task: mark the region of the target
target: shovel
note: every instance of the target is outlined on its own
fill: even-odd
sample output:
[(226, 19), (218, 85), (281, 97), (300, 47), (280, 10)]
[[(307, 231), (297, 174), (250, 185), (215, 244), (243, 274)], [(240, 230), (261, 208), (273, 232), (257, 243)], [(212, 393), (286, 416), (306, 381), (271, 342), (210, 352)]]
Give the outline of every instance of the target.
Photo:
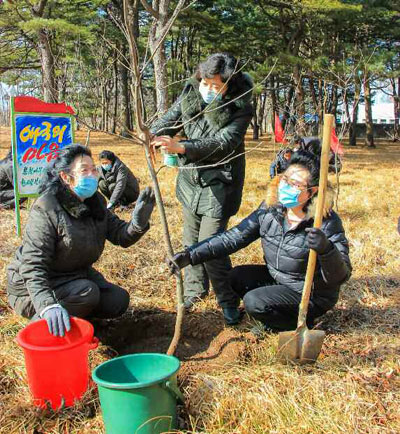
[[(306, 274), (299, 311), (297, 326), (296, 330), (279, 333), (278, 349), (277, 354), (278, 359), (283, 362), (295, 362), (301, 364), (314, 363), (317, 359), (321, 350), (325, 334), (325, 332), (320, 330), (309, 330), (306, 323), (309, 302), (317, 258), (317, 252), (311, 248), (309, 256)], [(320, 228), (322, 222), (328, 174), (331, 133), (333, 125), (334, 116), (330, 114), (324, 114), (323, 141), (321, 155), (320, 175), (317, 202), (316, 213), (314, 223), (314, 228)]]

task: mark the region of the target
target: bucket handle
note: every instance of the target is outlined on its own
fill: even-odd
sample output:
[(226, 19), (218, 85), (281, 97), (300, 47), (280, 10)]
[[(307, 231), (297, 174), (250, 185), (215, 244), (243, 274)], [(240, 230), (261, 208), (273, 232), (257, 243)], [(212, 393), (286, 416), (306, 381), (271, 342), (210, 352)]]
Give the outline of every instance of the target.
[(169, 391), (175, 398), (177, 400), (184, 404), (184, 396), (175, 383), (171, 381), (168, 381), (164, 384), (162, 384), (162, 387)]
[(89, 341), (88, 347), (89, 345), (89, 350), (93, 350), (97, 348), (99, 344), (99, 339), (97, 337), (93, 337), (92, 341), (90, 343)]

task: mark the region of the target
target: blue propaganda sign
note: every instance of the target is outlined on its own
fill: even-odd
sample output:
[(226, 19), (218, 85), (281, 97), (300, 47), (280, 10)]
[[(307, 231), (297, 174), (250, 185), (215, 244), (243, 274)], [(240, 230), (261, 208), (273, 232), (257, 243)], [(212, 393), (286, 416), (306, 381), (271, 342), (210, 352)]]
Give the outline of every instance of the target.
[(20, 196), (27, 195), (37, 194), (43, 174), (50, 162), (58, 156), (58, 151), (69, 144), (73, 143), (73, 128), (71, 116), (56, 116), (41, 114), (15, 114), (15, 159), (17, 166), (18, 191)]

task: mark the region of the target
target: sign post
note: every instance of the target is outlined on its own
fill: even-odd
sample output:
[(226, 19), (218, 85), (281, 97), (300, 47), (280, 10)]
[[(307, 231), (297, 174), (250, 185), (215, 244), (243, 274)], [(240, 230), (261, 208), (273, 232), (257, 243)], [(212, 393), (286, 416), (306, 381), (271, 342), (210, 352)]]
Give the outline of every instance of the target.
[(74, 112), (72, 108), (64, 103), (47, 103), (32, 97), (23, 96), (19, 97), (11, 97), (11, 122), (14, 188), (17, 236), (21, 234), (20, 197), (37, 198), (42, 177), (50, 162), (58, 156), (58, 151), (64, 147), (74, 142)]

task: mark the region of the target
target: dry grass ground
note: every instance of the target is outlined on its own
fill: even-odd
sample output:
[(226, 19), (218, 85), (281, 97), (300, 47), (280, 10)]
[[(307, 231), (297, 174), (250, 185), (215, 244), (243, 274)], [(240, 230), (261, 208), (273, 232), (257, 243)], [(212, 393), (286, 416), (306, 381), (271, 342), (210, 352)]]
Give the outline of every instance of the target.
[[(268, 334), (263, 341), (251, 341), (245, 332), (249, 322), (238, 332), (246, 349), (219, 369), (186, 369), (180, 381), (187, 397), (186, 432), (254, 434), (271, 433), (281, 434), (338, 433), (400, 433), (399, 393), (400, 389), (400, 313), (399, 236), (396, 231), (396, 220), (399, 214), (400, 148), (397, 144), (380, 144), (376, 151), (360, 147), (346, 150), (340, 190), (339, 209), (351, 246), (351, 257), (354, 269), (352, 279), (344, 286), (338, 306), (322, 318), (320, 326), (328, 331), (321, 357), (316, 365), (304, 367), (278, 365), (274, 359), (278, 336)], [(13, 433), (102, 433), (103, 427), (96, 391), (92, 389), (77, 407), (53, 414), (40, 413), (31, 407), (22, 352), (14, 341), (16, 333), (27, 323), (7, 308), (5, 270), (20, 242), (15, 235), (13, 211), (1, 211), (0, 219), (0, 433)], [(152, 230), (135, 246), (126, 250), (108, 244), (97, 267), (109, 279), (131, 291), (131, 308), (126, 317), (131, 319), (132, 329), (139, 327), (143, 311), (152, 311), (171, 316), (174, 309), (174, 285), (162, 264), (164, 248), (161, 230), (156, 212), (152, 219)], [(247, 175), (243, 202), (239, 214), (231, 219), (230, 225), (236, 224), (259, 204), (263, 198), (268, 180), (268, 166), (273, 154), (273, 145), (265, 143), (247, 156)], [(92, 134), (91, 147), (96, 156), (101, 149), (113, 149), (134, 170), (144, 186), (150, 182), (141, 150), (125, 141), (99, 134)], [(181, 248), (181, 210), (174, 194), (175, 170), (163, 169), (159, 174), (175, 248)], [(231, 257), (234, 264), (262, 262), (261, 246), (257, 242)], [(220, 315), (212, 295), (196, 310), (197, 320), (214, 318), (220, 322)], [(116, 353), (104, 343), (91, 357), (93, 367)], [(0, 157), (5, 155), (9, 141), (9, 129), (1, 129)], [(199, 339), (211, 340), (205, 329)], [(84, 141), (85, 134), (77, 132), (78, 140)], [(146, 335), (149, 340), (153, 331), (149, 328)], [(128, 219), (130, 213), (124, 212), (121, 217)], [(23, 210), (23, 221), (27, 219), (27, 211)], [(248, 148), (256, 145), (249, 141)]]

